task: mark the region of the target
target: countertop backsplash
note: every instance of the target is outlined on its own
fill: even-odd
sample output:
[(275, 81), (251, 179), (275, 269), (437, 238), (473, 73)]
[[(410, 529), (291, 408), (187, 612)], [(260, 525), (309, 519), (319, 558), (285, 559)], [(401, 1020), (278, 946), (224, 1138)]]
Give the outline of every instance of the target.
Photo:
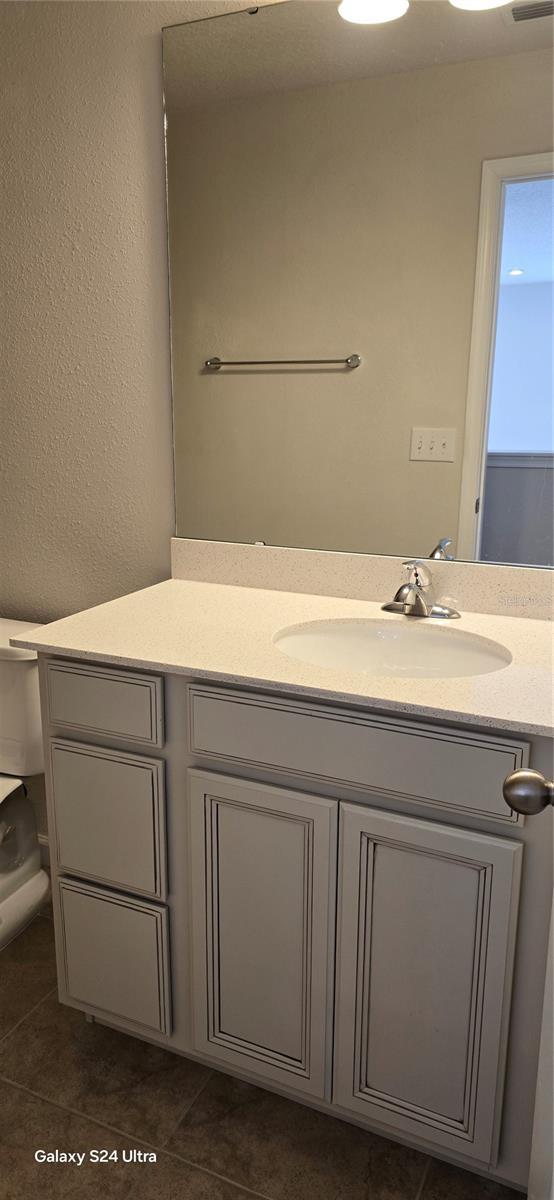
[[(387, 602), (404, 579), (403, 559), (398, 557), (299, 549), (294, 548), (173, 538), (171, 544), (172, 578), (282, 591), (304, 593)], [(428, 564), (431, 570), (436, 600), (448, 603), (462, 611), (546, 620), (552, 620), (554, 608), (554, 572), (550, 569), (495, 564), (436, 560)]]

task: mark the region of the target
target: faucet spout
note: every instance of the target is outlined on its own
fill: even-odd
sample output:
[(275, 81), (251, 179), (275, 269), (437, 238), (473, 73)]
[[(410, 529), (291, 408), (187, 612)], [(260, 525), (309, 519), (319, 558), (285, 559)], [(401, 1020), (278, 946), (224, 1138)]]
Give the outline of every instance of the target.
[(456, 618), (461, 616), (456, 610), (434, 603), (432, 596), (432, 582), (430, 569), (416, 559), (403, 564), (409, 573), (409, 580), (401, 585), (395, 594), (393, 600), (381, 606), (383, 611), (397, 613), (407, 617), (428, 618), (432, 617), (445, 619)]
[(448, 547), (452, 545), (452, 539), (447, 537), (441, 538), (429, 555), (430, 560), (453, 561), (453, 555), (448, 552)]

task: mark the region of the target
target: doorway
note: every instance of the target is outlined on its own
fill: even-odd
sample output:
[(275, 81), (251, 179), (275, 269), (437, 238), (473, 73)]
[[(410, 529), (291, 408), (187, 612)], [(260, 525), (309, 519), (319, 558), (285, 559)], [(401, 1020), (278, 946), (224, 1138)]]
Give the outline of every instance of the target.
[(546, 566), (554, 565), (554, 432), (553, 409), (553, 234), (554, 184), (551, 155), (541, 155), (484, 163), (480, 223), (460, 517), (459, 556), (484, 561)]

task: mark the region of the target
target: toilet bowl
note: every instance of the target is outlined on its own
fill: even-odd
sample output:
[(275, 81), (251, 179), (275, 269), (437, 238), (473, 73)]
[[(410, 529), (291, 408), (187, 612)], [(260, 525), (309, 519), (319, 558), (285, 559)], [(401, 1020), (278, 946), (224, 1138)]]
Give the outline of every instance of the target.
[(10, 647), (9, 638), (36, 626), (29, 623), (0, 619), (0, 950), (10, 942), (34, 917), (47, 900), (49, 892), (49, 877), (42, 868), (32, 805), (25, 787), (24, 778), (43, 771), (37, 657), (33, 652)]

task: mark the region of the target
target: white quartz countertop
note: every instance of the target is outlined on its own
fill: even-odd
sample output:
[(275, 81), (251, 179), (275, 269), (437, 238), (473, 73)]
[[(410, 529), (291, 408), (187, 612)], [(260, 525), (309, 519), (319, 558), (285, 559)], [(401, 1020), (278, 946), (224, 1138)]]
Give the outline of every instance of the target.
[(12, 638), (12, 644), (37, 651), (96, 662), (184, 674), (193, 678), (288, 692), (303, 696), (376, 708), (384, 712), (400, 713), (503, 730), (550, 735), (553, 729), (553, 626), (546, 621), (463, 612), (455, 627), (502, 643), (512, 654), (512, 663), (498, 671), (480, 676), (445, 678), (389, 678), (358, 671), (316, 666), (285, 656), (272, 641), (273, 635), (284, 627), (306, 621), (337, 618), (378, 618), (399, 622), (413, 619), (385, 614), (375, 602), (181, 580), (169, 580)]

